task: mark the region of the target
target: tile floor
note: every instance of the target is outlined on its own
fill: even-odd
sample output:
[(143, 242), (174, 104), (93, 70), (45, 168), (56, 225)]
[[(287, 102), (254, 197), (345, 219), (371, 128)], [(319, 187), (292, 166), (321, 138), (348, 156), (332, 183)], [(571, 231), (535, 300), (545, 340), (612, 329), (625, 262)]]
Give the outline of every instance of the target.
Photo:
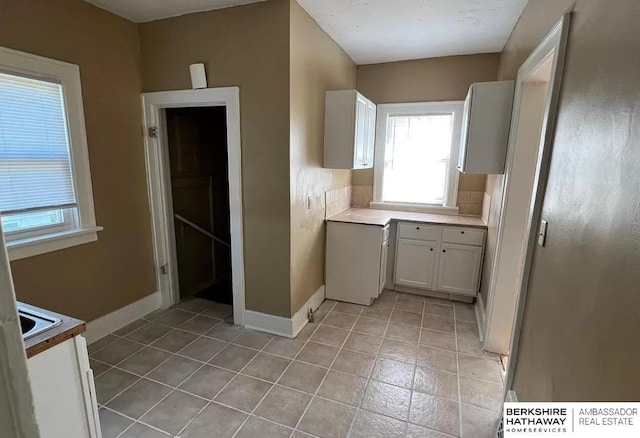
[(485, 354), (480, 349), (473, 309), (471, 305), (385, 291), (371, 308), (326, 300), (316, 314), (316, 322), (308, 324), (295, 340), (242, 329), (224, 322), (231, 314), (231, 307), (200, 300), (187, 301), (171, 309), (154, 312), (90, 346), (91, 364), (96, 376), (96, 389), (104, 438), (161, 437), (203, 438), (216, 437), (321, 437), (494, 438), (502, 394), (502, 378), (499, 357)]

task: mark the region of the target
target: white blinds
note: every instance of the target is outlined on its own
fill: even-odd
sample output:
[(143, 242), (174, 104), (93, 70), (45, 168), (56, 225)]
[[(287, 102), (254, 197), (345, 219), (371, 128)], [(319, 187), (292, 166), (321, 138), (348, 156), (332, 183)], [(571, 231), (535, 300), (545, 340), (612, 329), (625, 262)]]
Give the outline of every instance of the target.
[(7, 214), (25, 211), (35, 211), (56, 208), (67, 208), (75, 206), (76, 200), (71, 167), (70, 152), (61, 84), (0, 72), (0, 212)]

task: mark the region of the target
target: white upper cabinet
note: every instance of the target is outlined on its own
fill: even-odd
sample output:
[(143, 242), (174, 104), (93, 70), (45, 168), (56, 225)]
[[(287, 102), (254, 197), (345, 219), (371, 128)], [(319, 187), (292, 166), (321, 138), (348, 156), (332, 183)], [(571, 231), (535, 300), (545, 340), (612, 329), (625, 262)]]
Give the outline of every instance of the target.
[(324, 159), (324, 168), (347, 169), (364, 169), (373, 167), (376, 115), (376, 105), (355, 90), (327, 91), (325, 101)]
[(485, 82), (472, 84), (466, 97), (463, 115), (461, 141), (458, 168), (462, 173), (477, 174), (503, 174), (504, 170), (509, 133), (514, 92), (514, 81), (497, 81), (495, 82)]

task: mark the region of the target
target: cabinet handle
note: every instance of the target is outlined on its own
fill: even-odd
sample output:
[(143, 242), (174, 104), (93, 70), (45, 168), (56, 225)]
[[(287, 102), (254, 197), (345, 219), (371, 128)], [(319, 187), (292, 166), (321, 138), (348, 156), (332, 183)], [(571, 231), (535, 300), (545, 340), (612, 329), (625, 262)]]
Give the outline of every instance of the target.
[(443, 249), (442, 252), (445, 253), (446, 253), (446, 250)]
[(420, 230), (420, 227), (416, 227), (416, 230)]
[(430, 251), (434, 251), (434, 249), (432, 248), (430, 248)]
[(461, 234), (465, 234), (465, 231), (461, 231)]

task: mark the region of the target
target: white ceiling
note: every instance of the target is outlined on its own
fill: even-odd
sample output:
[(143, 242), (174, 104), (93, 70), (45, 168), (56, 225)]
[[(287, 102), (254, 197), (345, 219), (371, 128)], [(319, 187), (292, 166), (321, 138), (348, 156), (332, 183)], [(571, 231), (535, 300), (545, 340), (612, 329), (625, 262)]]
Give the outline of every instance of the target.
[(101, 8), (109, 11), (135, 22), (145, 22), (197, 12), (219, 9), (264, 1), (267, 0), (84, 0)]
[(466, 54), (501, 52), (528, 0), (297, 0), (328, 34), (348, 53), (357, 64), (365, 64)]
[[(502, 50), (506, 41), (528, 0), (297, 0), (316, 21), (352, 58), (358, 64), (365, 64), (455, 55), (498, 52)], [(85, 0), (135, 22), (144, 22), (201, 11), (218, 9), (266, 0)]]

